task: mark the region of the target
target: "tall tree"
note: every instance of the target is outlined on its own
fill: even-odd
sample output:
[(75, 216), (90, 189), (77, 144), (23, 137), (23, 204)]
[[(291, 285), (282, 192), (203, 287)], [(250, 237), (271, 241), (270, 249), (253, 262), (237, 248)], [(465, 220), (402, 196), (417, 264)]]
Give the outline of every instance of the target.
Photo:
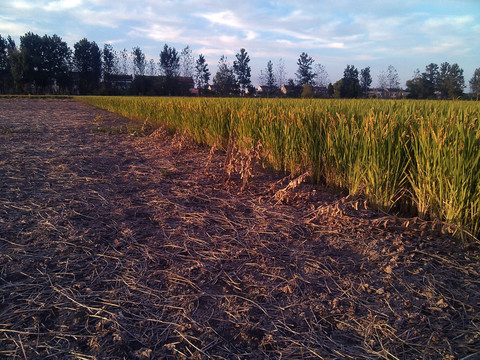
[(480, 68), (476, 68), (472, 77), (469, 81), (471, 91), (478, 97), (478, 96), (480, 93)]
[(329, 76), (324, 65), (320, 64), (315, 64), (314, 68), (315, 78), (314, 84), (319, 87), (325, 88), (328, 86), (329, 82)]
[(198, 88), (200, 93), (207, 88), (210, 78), (210, 72), (204, 56), (201, 53), (196, 61), (195, 70), (195, 77), (197, 88)]
[(165, 77), (169, 78), (173, 78), (179, 75), (180, 63), (180, 59), (177, 50), (173, 47), (169, 47), (166, 43), (163, 49), (160, 54), (160, 61), (159, 66), (162, 73)]
[(55, 82), (57, 86), (57, 90), (62, 87), (66, 87), (69, 80), (69, 73), (71, 66), (71, 59), (72, 53), (66, 42), (62, 41), (60, 37), (54, 34), (54, 35), (50, 37), (46, 35), (42, 38), (45, 70), (47, 74), (47, 84), (52, 86)]
[(161, 72), (164, 77), (164, 91), (166, 95), (175, 95), (177, 91), (178, 84), (175, 78), (179, 76), (180, 62), (180, 58), (176, 49), (165, 44), (163, 49), (160, 54), (160, 60), (159, 67)]
[(23, 77), (23, 64), (22, 55), (20, 51), (17, 47), (13, 39), (9, 36), (7, 37), (8, 47), (8, 55), (10, 63), (11, 77), (12, 83), (12, 87), (11, 91), (18, 93), (22, 93)]
[(370, 67), (365, 67), (367, 68), (362, 69), (360, 73), (360, 85), (363, 98), (368, 96), (368, 92), (372, 82), (372, 79), (370, 71)]
[(180, 72), (181, 76), (186, 77), (193, 78), (194, 76), (194, 66), (195, 62), (194, 58), (192, 54), (192, 51), (188, 45), (183, 49), (182, 50), (180, 56)]
[(273, 68), (273, 64), (271, 60), (269, 60), (265, 69), (265, 71), (262, 70), (260, 74), (260, 85), (265, 86), (267, 95), (272, 95), (277, 90), (276, 87), (276, 80)]
[(280, 57), (276, 66), (275, 73), (276, 81), (276, 85), (279, 89), (280, 88), (287, 83), (286, 82), (287, 74), (285, 68), (285, 62), (282, 57), (281, 59)]
[(242, 48), (239, 53), (236, 54), (236, 59), (233, 64), (233, 68), (236, 75), (237, 81), (240, 87), (241, 95), (245, 94), (246, 89), (251, 85), (251, 68), (249, 65), (250, 59), (248, 54), (244, 48)]
[(452, 99), (459, 97), (463, 95), (463, 90), (465, 86), (465, 82), (463, 74), (463, 69), (461, 69), (457, 63), (451, 65), (447, 62), (443, 62), (440, 66), (438, 77), (438, 89), (441, 93), (441, 97), (445, 99), (449, 98)]
[(127, 50), (128, 49), (124, 49), (120, 52), (121, 66), (121, 72), (124, 76), (132, 72), (131, 71), (129, 65), (129, 58), (130, 56)]
[(47, 81), (47, 75), (45, 71), (42, 49), (42, 39), (39, 35), (29, 32), (20, 37), (20, 48), (22, 72), (22, 82), (31, 88), (26, 91), (29, 91), (33, 88), (36, 93), (40, 88), (45, 86)]
[(387, 81), (387, 86), (389, 90), (398, 90), (400, 87), (400, 81), (398, 73), (395, 67), (391, 65), (389, 65), (387, 69), (386, 79)]
[(97, 89), (100, 80), (102, 67), (101, 52), (97, 44), (94, 41), (90, 42), (85, 38), (74, 44), (74, 65), (79, 74), (80, 79), (79, 86), (80, 93), (84, 94), (93, 92)]
[(426, 94), (424, 86), (424, 80), (421, 73), (419, 69), (416, 69), (413, 78), (407, 81), (406, 83), (408, 95), (407, 96), (408, 98), (417, 99), (422, 99), (426, 97)]
[(56, 35), (51, 36), (45, 35), (42, 37), (32, 33), (28, 33), (20, 38), (20, 58), (21, 72), (24, 83), (28, 85), (36, 92), (50, 92), (54, 89), (54, 85), (63, 85), (67, 80), (70, 65), (71, 51), (63, 40)]
[(382, 92), (382, 97), (385, 97), (387, 93), (388, 88), (388, 84), (387, 75), (385, 71), (381, 71), (379, 75), (378, 76), (378, 87)]
[(145, 71), (147, 64), (146, 58), (145, 55), (141, 49), (137, 46), (132, 49), (134, 75), (138, 75), (142, 76), (145, 75)]
[(345, 98), (357, 98), (360, 94), (360, 85), (358, 77), (358, 70), (352, 65), (347, 65), (344, 71), (344, 74), (340, 88), (340, 97)]
[(13, 89), (12, 64), (12, 54), (15, 48), (15, 45), (13, 41), (13, 48), (10, 42), (11, 38), (3, 38), (0, 34), (0, 93), (6, 93)]
[(238, 93), (238, 86), (235, 75), (233, 67), (229, 63), (226, 57), (222, 55), (219, 61), (218, 65), (218, 69), (213, 80), (214, 85), (218, 94), (223, 95), (232, 95)]
[(118, 67), (118, 57), (116, 52), (113, 48), (111, 44), (105, 44), (102, 53), (102, 69), (104, 82), (108, 88), (111, 86), (111, 81), (110, 79), (112, 75), (117, 74), (119, 70)]
[(313, 58), (309, 56), (306, 52), (302, 52), (302, 53), (297, 61), (298, 69), (296, 73), (297, 79), (297, 84), (301, 86), (308, 84), (312, 85), (316, 75), (313, 71), (312, 68), (314, 62)]
[(154, 60), (152, 59), (151, 58), (148, 64), (148, 75), (153, 76), (155, 76), (157, 73), (156, 65)]
[(423, 91), (424, 89), (423, 98), (434, 98), (436, 97), (435, 93), (438, 89), (438, 83), (439, 69), (438, 65), (434, 63), (429, 63), (431, 64), (427, 65), (424, 73), (422, 73)]

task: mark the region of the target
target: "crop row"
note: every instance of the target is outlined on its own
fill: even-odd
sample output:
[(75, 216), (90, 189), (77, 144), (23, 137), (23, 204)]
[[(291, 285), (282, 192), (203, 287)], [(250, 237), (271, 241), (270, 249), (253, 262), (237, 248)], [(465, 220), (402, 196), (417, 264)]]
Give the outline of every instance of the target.
[(232, 133), (239, 148), (246, 150), (262, 143), (262, 159), (275, 169), (297, 174), (312, 171), (314, 181), (348, 190), (349, 194), (365, 196), (373, 204), (386, 211), (400, 211), (418, 214), (421, 218), (445, 222), (476, 236), (480, 230), (480, 128), (479, 120), (480, 106), (479, 102), (432, 101), (334, 100), (238, 99), (106, 97), (86, 97), (81, 99), (94, 105), (140, 121), (147, 119), (153, 126), (165, 125), (173, 131), (186, 131), (199, 143), (226, 148)]

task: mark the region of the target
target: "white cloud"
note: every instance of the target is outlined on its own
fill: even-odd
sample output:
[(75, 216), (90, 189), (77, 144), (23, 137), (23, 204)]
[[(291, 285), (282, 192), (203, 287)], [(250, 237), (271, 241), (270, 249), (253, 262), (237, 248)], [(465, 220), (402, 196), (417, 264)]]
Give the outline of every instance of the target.
[(240, 29), (243, 28), (243, 24), (232, 11), (226, 9), (226, 11), (211, 13), (202, 13), (197, 15), (206, 19), (212, 23)]
[(144, 28), (138, 27), (132, 27), (133, 30), (128, 33), (129, 37), (135, 38), (142, 37), (146, 37), (153, 40), (160, 42), (178, 42), (179, 39), (182, 39), (183, 30), (179, 28), (173, 26), (163, 25), (152, 25), (149, 27)]
[(55, 11), (59, 12), (76, 8), (82, 5), (82, 0), (58, 0), (56, 1), (52, 1), (47, 3), (47, 5), (43, 8), (47, 11)]
[(252, 40), (256, 40), (254, 39), (258, 38), (258, 34), (256, 32), (252, 31), (248, 30), (250, 31), (246, 31), (246, 35), (245, 40), (249, 41)]
[(0, 16), (0, 34), (2, 34), (5, 38), (7, 34), (16, 37), (24, 35), (27, 31), (37, 31), (36, 28), (28, 24), (19, 22), (7, 17)]

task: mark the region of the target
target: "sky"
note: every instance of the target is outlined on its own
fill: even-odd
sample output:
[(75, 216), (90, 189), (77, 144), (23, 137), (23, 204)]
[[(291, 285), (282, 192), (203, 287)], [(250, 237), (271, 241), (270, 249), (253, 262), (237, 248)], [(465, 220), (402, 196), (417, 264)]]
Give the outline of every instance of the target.
[(245, 48), (251, 58), (252, 84), (259, 85), (259, 71), (264, 70), (269, 59), (276, 66), (283, 60), (288, 78), (294, 78), (300, 53), (305, 52), (314, 59), (314, 63), (323, 65), (332, 83), (343, 77), (343, 72), (347, 65), (354, 65), (358, 70), (370, 66), (374, 87), (377, 83), (379, 74), (391, 65), (397, 70), (403, 87), (417, 68), (424, 72), (425, 66), (433, 62), (439, 65), (443, 62), (456, 63), (464, 70), (466, 89), (475, 69), (480, 67), (480, 0), (363, 0), (318, 0), (272, 1), (234, 0), (213, 1), (209, 0), (51, 0), (0, 0), (0, 34), (5, 37), (10, 34), (19, 45), (19, 37), (27, 32), (60, 36), (70, 47), (83, 38), (94, 41), (101, 47), (108, 42), (118, 51), (139, 46), (149, 59), (159, 60), (159, 54), (165, 43), (179, 51), (188, 45), (196, 59), (200, 53), (205, 56), (213, 77), (221, 55), (225, 55), (231, 63), (241, 48)]

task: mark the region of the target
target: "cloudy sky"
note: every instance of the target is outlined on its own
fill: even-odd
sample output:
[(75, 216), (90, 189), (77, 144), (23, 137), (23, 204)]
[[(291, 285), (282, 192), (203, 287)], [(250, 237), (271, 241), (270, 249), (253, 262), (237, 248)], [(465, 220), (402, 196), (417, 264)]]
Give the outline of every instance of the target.
[(258, 75), (269, 59), (276, 65), (281, 57), (284, 61), (288, 77), (295, 78), (296, 62), (301, 52), (306, 52), (318, 63), (324, 65), (332, 82), (341, 78), (346, 65), (353, 65), (359, 69), (370, 65), (375, 85), (379, 73), (391, 65), (397, 69), (403, 86), (417, 68), (423, 71), (426, 65), (432, 62), (439, 64), (445, 61), (458, 64), (463, 68), (466, 84), (480, 65), (480, 0), (365, 0), (314, 0), (278, 1), (226, 0), (222, 1), (200, 0), (56, 0), (0, 0), (0, 35), (11, 35), (18, 42), (19, 37), (29, 31), (38, 34), (58, 35), (73, 48), (73, 44), (84, 37), (102, 47), (104, 43), (111, 43), (116, 50), (129, 49), (139, 45), (147, 56), (158, 61), (159, 53), (165, 43), (180, 50), (188, 44), (196, 57), (201, 53), (205, 55), (212, 74), (216, 71), (216, 66), (221, 55), (226, 55), (231, 62), (241, 47), (245, 48), (251, 57), (252, 81), (258, 85)]

